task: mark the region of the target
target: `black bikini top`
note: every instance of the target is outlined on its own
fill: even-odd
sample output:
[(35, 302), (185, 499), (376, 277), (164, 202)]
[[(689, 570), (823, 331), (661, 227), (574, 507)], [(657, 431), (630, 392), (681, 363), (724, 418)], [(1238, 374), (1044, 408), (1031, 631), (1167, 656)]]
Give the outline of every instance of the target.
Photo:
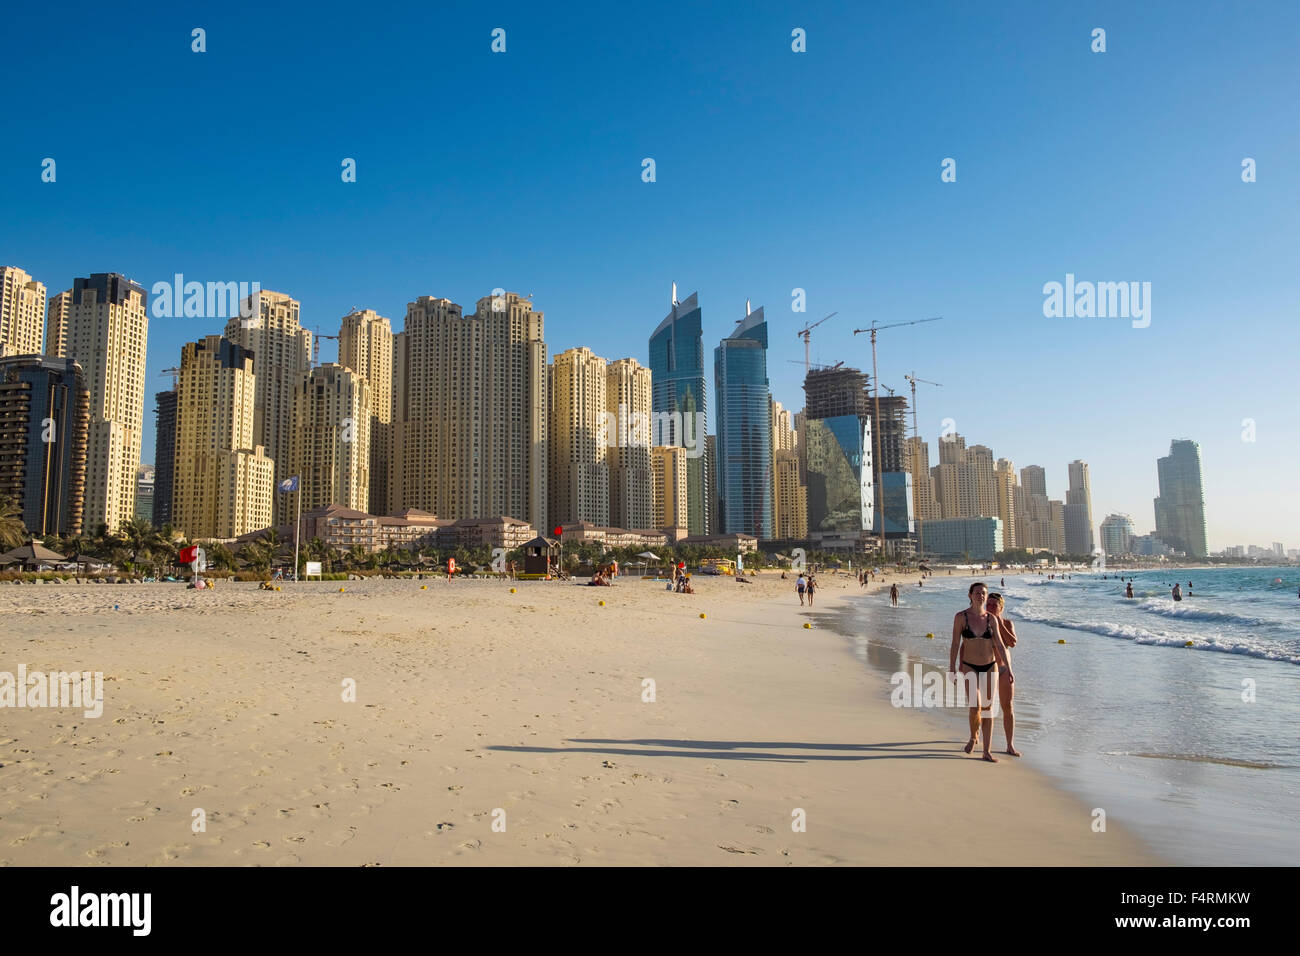
[(964, 639), (993, 639), (994, 636), (991, 627), (991, 615), (986, 615), (986, 632), (982, 635), (976, 635), (969, 626), (969, 608), (964, 612), (966, 624), (962, 631), (960, 636)]

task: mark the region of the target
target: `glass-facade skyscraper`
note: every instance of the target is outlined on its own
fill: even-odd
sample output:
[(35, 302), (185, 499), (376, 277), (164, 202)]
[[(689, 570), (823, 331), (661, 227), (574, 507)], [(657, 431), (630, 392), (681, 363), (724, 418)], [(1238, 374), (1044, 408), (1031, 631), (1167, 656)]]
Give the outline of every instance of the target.
[(715, 350), (715, 383), (717, 402), (717, 484), (721, 514), (716, 530), (722, 534), (742, 533), (755, 535), (761, 539), (771, 539), (772, 492), (771, 427), (766, 358), (768, 338), (762, 307), (746, 315), (729, 337), (723, 339)]
[(1204, 557), (1208, 553), (1205, 522), (1201, 459), (1199, 443), (1189, 440), (1172, 440), (1169, 456), (1157, 459), (1159, 495), (1154, 501), (1156, 532), (1159, 539), (1172, 548), (1195, 557)]
[(707, 489), (709, 484), (705, 451), (705, 435), (708, 409), (702, 337), (702, 315), (695, 292), (679, 303), (674, 283), (671, 310), (649, 338), (649, 366), (651, 371), (652, 407), (656, 423), (651, 441), (657, 446), (673, 445), (687, 448), (687, 530), (692, 535), (707, 535), (711, 527)]

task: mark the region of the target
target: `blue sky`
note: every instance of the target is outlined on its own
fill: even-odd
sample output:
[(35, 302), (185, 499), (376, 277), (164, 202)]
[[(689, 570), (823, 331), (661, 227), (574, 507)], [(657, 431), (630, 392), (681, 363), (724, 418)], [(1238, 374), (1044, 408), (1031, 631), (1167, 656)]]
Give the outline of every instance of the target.
[[(772, 391), (787, 407), (802, 407), (801, 325), (838, 310), (813, 336), (813, 360), (870, 366), (870, 347), (853, 328), (943, 314), (945, 321), (881, 333), (881, 382), (901, 390), (907, 370), (944, 385), (921, 392), (920, 431), (933, 447), (943, 420), (1017, 464), (1046, 466), (1050, 494), (1063, 497), (1068, 460), (1090, 462), (1096, 523), (1109, 511), (1131, 512), (1140, 531), (1152, 530), (1156, 459), (1176, 436), (1202, 443), (1210, 544), (1300, 542), (1300, 430), (1295, 423), (1300, 218), (1299, 5), (1179, 4), (755, 3), (726, 12), (689, 5), (317, 5), (298, 13), (233, 3), (158, 10), (131, 4), (15, 9), (2, 72), (11, 112), (0, 160), (0, 262), (24, 267), (56, 293), (89, 272), (119, 271), (148, 286), (177, 272), (201, 281), (256, 281), (300, 299), (304, 323), (332, 334), (351, 307), (374, 308), (400, 325), (407, 301), (428, 293), (469, 305), (496, 286), (535, 296), (552, 352), (583, 344), (605, 356), (646, 358), (648, 335), (668, 310), (670, 281), (701, 295), (708, 356), (751, 300), (769, 316)], [(1124, 318), (1044, 318), (1042, 285), (1070, 273), (1082, 280), (1151, 282), (1151, 326), (1138, 330)], [(150, 330), (145, 461), (152, 460), (152, 394), (185, 342), (221, 330), (220, 320), (153, 319)], [(207, 30), (207, 53), (191, 53), (191, 28)], [(357, 183), (340, 181), (342, 158), (357, 159)], [(57, 182), (40, 182), (42, 158), (57, 159)], [(807, 314), (790, 311), (792, 289), (806, 289)], [(1256, 159), (1258, 182), (1241, 182), (1242, 158)], [(957, 182), (939, 181), (943, 158), (957, 160)], [(642, 158), (655, 158), (657, 182), (641, 182)], [(506, 29), (506, 53), (490, 52), (494, 27)], [(1106, 29), (1106, 53), (1090, 51), (1093, 28)], [(807, 53), (791, 52), (793, 28), (806, 30)], [(1256, 441), (1242, 441), (1244, 418), (1255, 420)]]

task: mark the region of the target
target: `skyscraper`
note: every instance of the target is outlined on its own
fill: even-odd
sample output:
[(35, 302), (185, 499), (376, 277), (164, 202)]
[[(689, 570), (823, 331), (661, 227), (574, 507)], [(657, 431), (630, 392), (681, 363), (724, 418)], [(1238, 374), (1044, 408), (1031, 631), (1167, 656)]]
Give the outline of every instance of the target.
[(747, 533), (766, 540), (772, 537), (771, 429), (766, 358), (767, 346), (767, 327), (762, 308), (749, 312), (747, 303), (747, 313), (729, 337), (722, 339), (714, 353), (717, 420), (718, 490), (722, 515), (720, 534)]
[(250, 350), (220, 336), (211, 335), (183, 346), (177, 388), (177, 412), (171, 512), (171, 522), (190, 538), (232, 538), (270, 526), (272, 519), (272, 462), (254, 441), (256, 428), (254, 357)]
[(1157, 460), (1159, 495), (1154, 501), (1156, 530), (1158, 537), (1166, 544), (1193, 557), (1205, 557), (1208, 553), (1205, 522), (1201, 459), (1199, 443), (1184, 439), (1171, 441), (1170, 454)]
[(669, 312), (649, 338), (649, 363), (652, 379), (652, 411), (667, 425), (657, 428), (662, 433), (652, 435), (652, 444), (685, 446), (692, 450), (687, 462), (688, 506), (688, 528), (691, 535), (705, 535), (714, 523), (711, 519), (710, 510), (714, 503), (708, 499), (707, 488), (711, 480), (708, 474), (708, 455), (703, 455), (708, 408), (702, 332), (702, 314), (695, 292), (679, 303), (674, 282)]
[(136, 482), (142, 438), (144, 383), (148, 325), (147, 296), (142, 287), (117, 273), (103, 273), (75, 279), (68, 311), (67, 356), (81, 365), (90, 394), (90, 414), (83, 530), (94, 535), (102, 525), (115, 532), (125, 520), (134, 517)]
[(922, 520), (936, 520), (942, 517), (936, 497), (929, 462), (929, 451), (927, 443), (914, 436), (907, 439), (906, 453), (911, 467), (915, 505), (918, 517)]
[(1091, 514), (1090, 480), (1088, 464), (1080, 460), (1076, 460), (1068, 464), (1069, 482), (1064, 508), (1065, 544), (1067, 554), (1079, 556), (1092, 554), (1095, 546)]
[(997, 460), (995, 468), (995, 481), (997, 508), (996, 515), (1002, 520), (1003, 547), (1008, 550), (1020, 547), (1016, 533), (1017, 529), (1017, 519), (1015, 503), (1018, 484), (1014, 464), (1008, 459), (1003, 458)]
[(175, 452), (177, 400), (177, 391), (173, 389), (156, 393), (155, 398), (156, 437), (155, 450), (155, 483), (153, 517), (154, 525), (160, 528), (172, 523), (172, 512)]
[(73, 295), (71, 289), (48, 298), (45, 338), (45, 355), (52, 357), (66, 357), (68, 344), (68, 325)]
[(293, 399), (291, 436), (287, 474), (298, 476), (302, 510), (308, 510), (333, 504), (360, 511), (366, 511), (370, 498), (371, 427), (373, 420), (373, 396), (367, 379), (348, 367), (338, 364), (325, 364), (314, 369), (296, 385)]
[(388, 502), (390, 461), (394, 453), (392, 445), (393, 371), (394, 338), (390, 321), (371, 310), (360, 310), (343, 317), (339, 335), (339, 364), (352, 370), (367, 381), (370, 392), (371, 404), (369, 485), (370, 493), (368, 506), (360, 509), (376, 515), (388, 515), (394, 513)]
[(773, 532), (775, 538), (781, 540), (805, 540), (808, 536), (807, 513), (807, 488), (800, 480), (798, 460), (793, 448), (774, 451), (773, 469), (774, 473), (774, 509)]
[(0, 357), (7, 355), (41, 355), (46, 309), (46, 287), (21, 269), (13, 266), (2, 266), (0, 270)]
[(686, 528), (688, 510), (687, 463), (686, 450), (680, 446), (654, 446), (651, 451), (654, 480), (654, 495), (655, 509), (652, 527), (661, 529), (672, 528)]
[(465, 318), (459, 304), (425, 295), (408, 305), (404, 332), (394, 339), (394, 471), (389, 505), (395, 511), (416, 507), (450, 519), (507, 516), (526, 521), (539, 529), (547, 528), (549, 392), (543, 312), (533, 311), (531, 301), (511, 292), (480, 298), (475, 313)]
[(91, 397), (80, 367), (72, 360), (34, 355), (0, 358), (0, 495), (7, 495), (17, 503), (19, 514), (29, 534), (36, 536), (80, 534), (83, 530), (84, 489)]
[(1134, 525), (1131, 516), (1120, 514), (1111, 514), (1104, 518), (1100, 525), (1101, 546), (1107, 555), (1126, 555), (1132, 552), (1132, 541), (1135, 536)]
[(624, 358), (609, 363), (606, 370), (607, 425), (605, 430), (610, 483), (609, 498), (610, 521), (613, 525), (629, 529), (646, 529), (652, 526), (654, 488), (650, 457), (652, 398), (652, 372), (632, 358)]
[(561, 525), (586, 521), (603, 527), (610, 524), (610, 478), (605, 418), (608, 406), (607, 362), (586, 348), (572, 348), (556, 355), (551, 370), (551, 417), (549, 431), (549, 472), (550, 490), (549, 511), (551, 523)]
[[(274, 475), (276, 483), (294, 474), (289, 468), (294, 394), (298, 385), (311, 369), (312, 333), (300, 325), (300, 302), (284, 294), (264, 289), (250, 296), (241, 306), (241, 315), (230, 317), (225, 328), (225, 339), (253, 353), (256, 389), (253, 445), (261, 445), (274, 464)], [(272, 521), (278, 525), (289, 519), (283, 510), (292, 506), (291, 496), (275, 494)]]

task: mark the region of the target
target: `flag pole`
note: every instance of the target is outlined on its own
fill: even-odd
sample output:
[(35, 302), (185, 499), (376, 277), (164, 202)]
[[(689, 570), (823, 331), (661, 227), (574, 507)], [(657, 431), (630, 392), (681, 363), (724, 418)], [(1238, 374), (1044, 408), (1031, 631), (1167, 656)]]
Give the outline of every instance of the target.
[(295, 582), (300, 581), (298, 568), (300, 520), (301, 508), (301, 479), (299, 479), (299, 485), (296, 495), (295, 540), (294, 563), (293, 573)]

